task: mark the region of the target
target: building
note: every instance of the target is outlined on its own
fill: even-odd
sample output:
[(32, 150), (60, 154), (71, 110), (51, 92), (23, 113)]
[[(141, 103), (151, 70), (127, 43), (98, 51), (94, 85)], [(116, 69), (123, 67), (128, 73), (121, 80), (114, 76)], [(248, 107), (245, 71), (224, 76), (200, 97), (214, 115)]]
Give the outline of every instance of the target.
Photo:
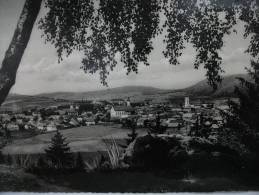
[(46, 124), (42, 122), (38, 122), (36, 126), (37, 126), (37, 129), (41, 131), (45, 131), (46, 129)]
[(169, 119), (165, 121), (166, 126), (169, 128), (178, 129), (180, 124), (178, 119), (174, 118), (169, 118)]
[(117, 119), (126, 118), (132, 114), (134, 114), (135, 109), (133, 107), (129, 106), (113, 106), (111, 109), (110, 113), (111, 117), (111, 119)]
[(125, 104), (125, 100), (123, 99), (112, 99), (111, 102), (113, 105), (124, 105)]
[(19, 131), (19, 126), (17, 124), (13, 123), (9, 123), (8, 125), (7, 123), (6, 129), (10, 131)]
[(185, 101), (184, 106), (185, 108), (189, 108), (190, 106), (189, 97), (185, 97)]
[(87, 118), (85, 121), (85, 125), (90, 126), (91, 125), (95, 125), (96, 124), (94, 118)]
[(53, 131), (57, 131), (57, 126), (53, 123), (52, 122), (50, 123), (46, 126), (46, 131), (49, 132)]
[(129, 107), (131, 106), (130, 98), (129, 97), (126, 101), (126, 106)]
[(80, 126), (80, 124), (76, 119), (72, 118), (71, 119), (69, 122), (69, 124), (75, 127)]
[(66, 109), (66, 114), (70, 116), (78, 116), (79, 115), (77, 110), (75, 109), (68, 109), (67, 111)]

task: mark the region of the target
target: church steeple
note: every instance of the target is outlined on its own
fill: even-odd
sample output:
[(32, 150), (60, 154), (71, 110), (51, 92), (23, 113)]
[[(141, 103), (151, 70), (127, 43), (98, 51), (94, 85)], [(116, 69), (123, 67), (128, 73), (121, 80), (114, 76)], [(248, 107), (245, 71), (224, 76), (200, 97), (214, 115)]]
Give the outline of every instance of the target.
[(131, 106), (130, 100), (129, 96), (126, 101), (126, 105), (127, 107)]

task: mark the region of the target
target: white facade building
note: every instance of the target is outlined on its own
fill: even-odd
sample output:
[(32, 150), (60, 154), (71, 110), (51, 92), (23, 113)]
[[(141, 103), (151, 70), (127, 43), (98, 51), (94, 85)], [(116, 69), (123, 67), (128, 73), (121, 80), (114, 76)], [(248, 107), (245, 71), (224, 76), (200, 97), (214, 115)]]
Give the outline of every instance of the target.
[(128, 117), (134, 110), (132, 107), (128, 106), (114, 106), (111, 108), (110, 115), (111, 113), (111, 118), (114, 119), (119, 119)]

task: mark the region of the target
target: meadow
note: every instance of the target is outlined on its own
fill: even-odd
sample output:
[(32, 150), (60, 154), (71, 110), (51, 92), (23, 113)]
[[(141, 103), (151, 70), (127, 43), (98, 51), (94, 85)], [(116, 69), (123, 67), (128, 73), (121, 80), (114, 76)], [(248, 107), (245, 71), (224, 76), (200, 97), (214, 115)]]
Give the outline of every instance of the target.
[[(114, 139), (119, 142), (124, 141), (130, 131), (131, 130), (122, 128), (121, 125), (103, 126), (105, 125), (98, 125), (94, 126), (87, 126), (68, 129), (59, 131), (66, 137), (72, 152), (88, 152), (92, 153), (93, 152), (104, 151), (106, 147), (104, 143), (103, 144), (103, 139)], [(3, 154), (9, 154), (13, 155), (18, 154), (37, 154), (44, 153), (44, 149), (45, 149), (49, 146), (51, 139), (56, 132), (49, 132), (47, 133), (38, 135), (28, 138), (22, 139), (18, 139), (14, 140), (2, 149)], [(138, 135), (144, 135), (147, 131), (144, 129), (137, 129)]]

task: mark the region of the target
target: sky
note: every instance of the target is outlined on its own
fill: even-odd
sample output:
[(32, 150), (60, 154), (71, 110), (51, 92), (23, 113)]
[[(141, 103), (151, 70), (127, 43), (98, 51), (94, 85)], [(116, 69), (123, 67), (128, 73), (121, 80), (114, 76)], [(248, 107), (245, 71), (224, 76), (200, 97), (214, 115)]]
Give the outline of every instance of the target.
[[(98, 73), (94, 74), (86, 74), (80, 68), (83, 55), (80, 53), (74, 53), (70, 56), (59, 63), (55, 49), (52, 45), (44, 43), (44, 39), (41, 38), (41, 31), (39, 30), (36, 22), (33, 29), (29, 43), (26, 49), (19, 68), (17, 75), (16, 83), (10, 92), (15, 93), (32, 95), (49, 92), (72, 91), (79, 92), (106, 89), (100, 82)], [(163, 58), (162, 51), (164, 47), (162, 41), (162, 37), (158, 37), (153, 41), (154, 49), (150, 55), (150, 67), (139, 64), (139, 74), (132, 73), (126, 76), (126, 71), (121, 63), (111, 72), (107, 80), (110, 88), (129, 85), (133, 85), (150, 86), (165, 89), (177, 89), (190, 86), (205, 78), (205, 71), (201, 66), (199, 70), (194, 69), (193, 65), (195, 57), (195, 51), (190, 44), (186, 48), (180, 59), (180, 65), (176, 66), (170, 65), (167, 59)], [(244, 53), (249, 43), (249, 40), (244, 40), (242, 36), (243, 26), (240, 22), (237, 27), (239, 33), (229, 35), (224, 38), (224, 46), (220, 52), (223, 62), (223, 68), (225, 71), (225, 75), (245, 73), (245, 67), (249, 66), (250, 59), (249, 55)], [(0, 61), (2, 62), (3, 58), (10, 42), (25, 0), (0, 0)], [(43, 16), (44, 11), (42, 6), (38, 19)]]

